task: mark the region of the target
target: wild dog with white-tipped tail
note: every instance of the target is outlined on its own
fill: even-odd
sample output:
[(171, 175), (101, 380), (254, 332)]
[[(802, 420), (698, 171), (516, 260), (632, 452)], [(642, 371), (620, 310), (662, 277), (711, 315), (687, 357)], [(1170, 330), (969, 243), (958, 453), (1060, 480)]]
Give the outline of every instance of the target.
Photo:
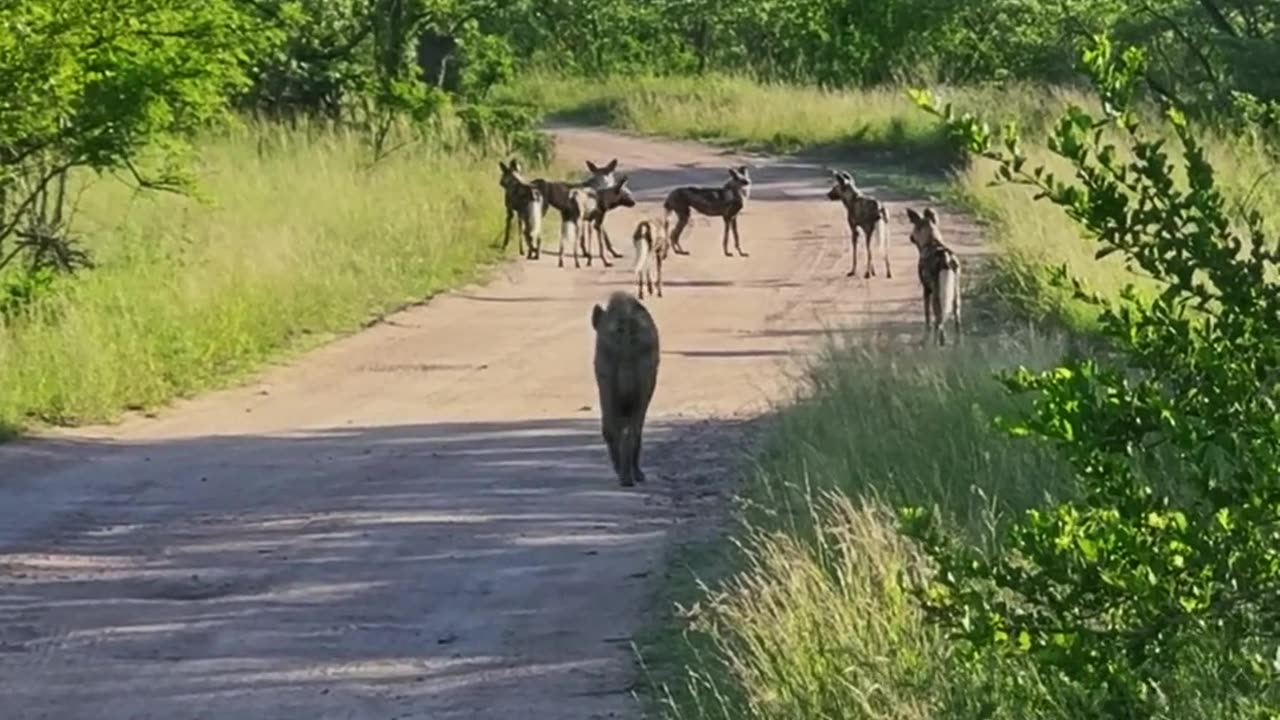
[(931, 208), (926, 208), (922, 215), (913, 209), (907, 209), (907, 215), (912, 225), (910, 239), (919, 252), (918, 275), (922, 286), (926, 329), (926, 343), (931, 335), (935, 335), (939, 345), (945, 345), (946, 339), (944, 325), (946, 316), (951, 315), (958, 342), (962, 331), (961, 312), (961, 265), (955, 253), (944, 244), (937, 216)]
[(851, 174), (845, 171), (832, 171), (834, 184), (827, 195), (828, 199), (842, 202), (846, 210), (847, 220), (851, 233), (852, 266), (846, 277), (856, 276), (858, 265), (858, 242), (860, 230), (865, 240), (867, 263), (864, 279), (876, 275), (871, 249), (872, 234), (878, 235), (878, 246), (884, 259), (886, 278), (892, 278), (891, 267), (888, 250), (888, 215), (886, 205), (858, 189)]
[(654, 294), (656, 274), (656, 295), (662, 298), (662, 267), (670, 252), (669, 230), (665, 219), (660, 223), (654, 220), (643, 220), (638, 223), (633, 235), (636, 259), (634, 270), (636, 277), (638, 298), (644, 300), (646, 284), (650, 295)]

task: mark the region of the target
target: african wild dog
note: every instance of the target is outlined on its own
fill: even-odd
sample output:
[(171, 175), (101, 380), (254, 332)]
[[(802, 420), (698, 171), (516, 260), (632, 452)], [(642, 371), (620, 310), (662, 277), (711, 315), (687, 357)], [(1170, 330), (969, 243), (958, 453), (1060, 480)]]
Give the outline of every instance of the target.
[[(616, 170), (619, 161), (615, 158), (603, 167), (598, 166), (590, 161), (586, 161), (586, 166), (591, 174), (585, 182), (588, 187), (598, 191), (606, 190), (614, 184), (613, 174)], [(612, 245), (611, 240), (603, 225), (604, 214), (618, 205), (610, 205), (605, 208), (598, 218), (593, 219), (594, 230), (603, 240), (605, 248), (615, 258), (621, 258), (622, 254), (617, 252)], [(622, 206), (634, 207), (634, 202)]]
[(852, 277), (856, 274), (858, 263), (858, 238), (860, 230), (864, 237), (867, 260), (867, 268), (863, 278), (870, 278), (876, 274), (875, 268), (871, 253), (872, 234), (878, 234), (878, 244), (884, 259), (887, 279), (892, 277), (888, 248), (888, 215), (886, 206), (881, 202), (862, 192), (857, 188), (850, 173), (843, 171), (831, 171), (835, 183), (827, 194), (829, 200), (842, 202), (846, 210), (847, 220), (851, 233), (852, 266), (846, 277)]
[(936, 215), (930, 207), (921, 215), (911, 208), (906, 211), (912, 227), (910, 239), (919, 252), (918, 274), (923, 290), (926, 332), (926, 343), (930, 333), (936, 333), (938, 345), (945, 345), (946, 340), (944, 326), (945, 316), (951, 314), (958, 342), (961, 334), (961, 294), (960, 283), (961, 267), (958, 257), (943, 242)]
[[(579, 249), (586, 251), (586, 233), (590, 230), (587, 218), (598, 200), (593, 190), (583, 187), (574, 187), (568, 191), (568, 198), (565, 209), (561, 210), (562, 219), (558, 267), (564, 267), (565, 242), (571, 243), (575, 268), (580, 268), (579, 257)], [(591, 256), (587, 253), (589, 261)]]
[[(599, 189), (615, 185), (614, 172), (617, 166), (617, 158), (602, 167), (588, 161), (587, 166), (592, 173), (586, 180), (579, 182), (555, 181), (540, 179), (533, 180), (532, 184), (540, 191), (544, 198), (543, 215), (553, 206), (561, 213), (562, 223), (566, 218), (566, 213), (572, 212), (572, 206), (569, 195), (571, 190), (578, 188)], [(622, 257), (609, 246), (609, 250), (616, 257)]]
[(536, 257), (535, 249), (540, 251), (541, 241), (541, 222), (544, 210), (542, 194), (532, 185), (523, 179), (519, 159), (512, 159), (508, 164), (498, 163), (501, 171), (500, 184), (504, 191), (506, 215), (503, 250), (509, 246), (511, 223), (513, 216), (517, 219), (519, 232), (521, 236), (521, 252), (529, 259)]
[[(607, 268), (612, 265), (605, 256), (606, 247), (615, 257), (621, 257), (619, 253), (614, 253), (603, 225), (604, 218), (608, 212), (618, 207), (635, 207), (636, 202), (628, 186), (628, 175), (620, 175), (616, 184), (593, 190), (593, 204), (585, 219), (589, 226), (589, 230), (595, 234), (602, 264)], [(584, 246), (583, 251), (587, 258), (587, 266), (593, 264), (589, 248)]]
[(670, 252), (669, 228), (665, 218), (660, 224), (655, 220), (643, 220), (638, 223), (633, 235), (636, 260), (634, 269), (637, 279), (637, 287), (639, 299), (643, 300), (645, 296), (644, 290), (646, 283), (651, 296), (654, 292), (654, 276), (656, 271), (657, 296), (662, 298), (662, 267)]
[(730, 230), (733, 234), (735, 248), (740, 257), (749, 256), (740, 248), (740, 238), (737, 220), (749, 197), (751, 182), (746, 165), (729, 169), (730, 179), (721, 187), (691, 186), (677, 187), (670, 192), (664, 202), (664, 209), (668, 215), (675, 214), (678, 220), (669, 239), (675, 253), (684, 255), (691, 254), (680, 245), (680, 237), (689, 223), (692, 210), (707, 216), (724, 218), (723, 253), (727, 256), (732, 256), (728, 248)]

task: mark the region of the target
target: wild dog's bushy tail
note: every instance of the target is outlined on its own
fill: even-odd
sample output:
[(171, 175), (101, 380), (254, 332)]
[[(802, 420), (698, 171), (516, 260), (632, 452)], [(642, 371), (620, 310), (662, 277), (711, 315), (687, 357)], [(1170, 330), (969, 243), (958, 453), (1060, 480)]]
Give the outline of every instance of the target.
[(948, 252), (945, 265), (939, 274), (938, 289), (941, 302), (941, 312), (937, 320), (940, 324), (956, 312), (959, 300), (958, 296), (960, 267), (958, 259), (953, 253)]
[(877, 232), (879, 236), (879, 245), (883, 256), (887, 257), (889, 246), (889, 220), (886, 206), (881, 205), (879, 212), (879, 216), (880, 220), (877, 224)]
[(541, 192), (535, 187), (530, 187), (530, 200), (527, 206), (524, 208), (525, 220), (529, 229), (530, 237), (535, 238), (539, 237), (542, 229), (541, 225), (543, 214), (543, 207), (545, 203), (545, 199)]
[(638, 224), (633, 237), (636, 259), (633, 271), (637, 276), (646, 270), (648, 262), (653, 251), (653, 234), (652, 225), (647, 219)]

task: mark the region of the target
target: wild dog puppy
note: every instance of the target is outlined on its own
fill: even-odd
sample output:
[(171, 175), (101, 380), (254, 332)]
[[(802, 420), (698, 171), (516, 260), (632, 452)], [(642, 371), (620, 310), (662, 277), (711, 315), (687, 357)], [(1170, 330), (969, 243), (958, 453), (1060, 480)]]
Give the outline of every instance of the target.
[(647, 219), (639, 222), (633, 234), (636, 260), (634, 268), (637, 281), (637, 293), (640, 300), (645, 298), (644, 292), (646, 283), (651, 296), (654, 292), (654, 276), (656, 271), (657, 296), (662, 298), (662, 267), (670, 252), (669, 229), (665, 220), (660, 224), (656, 221)]
[[(615, 257), (622, 257), (609, 246), (608, 237), (603, 225), (604, 218), (608, 212), (618, 207), (635, 207), (636, 202), (628, 186), (628, 175), (621, 175), (616, 184), (593, 191), (594, 203), (585, 220), (590, 224), (589, 230), (595, 234), (602, 264), (606, 267), (612, 267), (605, 255), (606, 246)], [(587, 258), (587, 265), (592, 266), (592, 258), (588, 248), (584, 246), (583, 251)]]
[(562, 219), (558, 266), (564, 268), (564, 253), (566, 241), (572, 245), (574, 268), (580, 268), (579, 255), (579, 248), (586, 250), (586, 242), (585, 234), (589, 231), (588, 215), (595, 206), (596, 198), (594, 191), (584, 187), (574, 187), (569, 192), (566, 208), (560, 211)]
[(582, 182), (553, 181), (540, 178), (530, 182), (542, 194), (544, 203), (542, 211), (544, 217), (548, 209), (554, 207), (559, 211), (563, 222), (567, 219), (566, 214), (573, 212), (569, 193), (576, 188), (605, 188), (615, 184), (614, 172), (618, 161), (614, 159), (602, 168), (588, 161), (587, 165), (592, 174)]
[(885, 263), (886, 278), (892, 278), (888, 247), (888, 215), (886, 206), (881, 202), (862, 192), (857, 188), (850, 173), (843, 171), (832, 171), (834, 184), (827, 195), (829, 200), (842, 202), (846, 210), (847, 220), (851, 233), (852, 266), (846, 277), (856, 276), (858, 264), (858, 239), (859, 231), (864, 235), (867, 261), (867, 269), (863, 278), (870, 278), (876, 274), (871, 252), (871, 242), (873, 233), (878, 235), (878, 244)]
[(727, 256), (732, 256), (728, 248), (730, 230), (733, 235), (735, 248), (739, 256), (749, 256), (741, 248), (737, 219), (749, 197), (751, 182), (746, 165), (729, 169), (730, 179), (722, 187), (684, 186), (673, 189), (664, 201), (664, 209), (668, 215), (674, 214), (678, 220), (670, 236), (672, 248), (678, 254), (686, 255), (691, 254), (680, 245), (680, 238), (689, 223), (692, 210), (704, 215), (724, 218), (723, 253)]
[(521, 235), (521, 252), (529, 259), (535, 258), (535, 248), (540, 254), (541, 238), (541, 222), (544, 211), (544, 203), (542, 195), (533, 185), (526, 182), (521, 175), (521, 167), (518, 159), (513, 159), (508, 163), (498, 162), (501, 171), (500, 184), (504, 191), (506, 222), (502, 247), (504, 251), (509, 245), (511, 225), (513, 217), (518, 221), (518, 231)]
[(926, 343), (930, 333), (936, 333), (938, 345), (946, 345), (944, 325), (945, 317), (950, 313), (959, 342), (961, 331), (961, 292), (960, 288), (961, 266), (956, 254), (944, 244), (938, 224), (938, 219), (932, 208), (926, 208), (922, 215), (913, 209), (907, 209), (907, 215), (912, 225), (910, 239), (919, 252), (918, 274), (923, 290), (926, 336)]
[(645, 418), (656, 386), (660, 353), (658, 329), (650, 313), (636, 298), (624, 292), (613, 292), (604, 308), (594, 304), (590, 322), (595, 332), (594, 371), (598, 389), (603, 437), (617, 478), (622, 486), (629, 487), (646, 479), (639, 462)]

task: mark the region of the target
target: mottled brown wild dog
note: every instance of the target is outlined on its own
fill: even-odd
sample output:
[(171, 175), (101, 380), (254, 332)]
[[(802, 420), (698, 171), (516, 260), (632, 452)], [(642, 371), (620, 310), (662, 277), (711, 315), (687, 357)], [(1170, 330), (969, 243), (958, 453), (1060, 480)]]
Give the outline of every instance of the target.
[[(618, 165), (618, 160), (614, 158), (604, 166), (598, 166), (590, 161), (586, 161), (586, 166), (590, 174), (584, 182), (589, 188), (599, 191), (605, 190), (615, 185), (614, 173)], [(617, 252), (612, 245), (610, 237), (603, 226), (603, 213), (595, 223), (595, 230), (603, 240), (606, 250), (615, 258), (621, 258), (622, 254)], [(615, 205), (602, 211), (606, 213)], [(627, 207), (635, 206), (633, 203)]]
[(498, 162), (501, 171), (500, 184), (504, 191), (506, 222), (502, 247), (504, 252), (509, 245), (512, 218), (516, 218), (521, 238), (521, 253), (531, 260), (535, 257), (535, 249), (540, 253), (541, 241), (541, 222), (545, 208), (542, 194), (537, 188), (523, 179), (519, 159), (513, 159), (508, 163)]
[[(541, 178), (533, 180), (531, 184), (542, 194), (544, 203), (542, 211), (544, 216), (549, 209), (554, 207), (561, 215), (562, 223), (567, 219), (566, 214), (573, 212), (569, 193), (574, 189), (586, 188), (609, 187), (615, 184), (614, 172), (618, 161), (614, 160), (602, 167), (588, 161), (587, 165), (592, 174), (582, 182), (554, 181)], [(614, 253), (615, 257), (621, 257), (621, 254)]]
[(604, 308), (594, 304), (591, 319), (595, 333), (594, 372), (598, 388), (603, 437), (617, 478), (621, 485), (628, 487), (646, 479), (640, 465), (643, 429), (647, 412), (656, 387), (660, 353), (658, 329), (649, 311), (634, 297), (624, 292), (613, 292)]
[(735, 248), (739, 256), (748, 257), (747, 253), (741, 249), (738, 225), (738, 218), (748, 199), (752, 183), (746, 165), (729, 169), (730, 179), (721, 187), (693, 186), (684, 186), (673, 189), (664, 201), (664, 212), (676, 215), (677, 221), (670, 237), (672, 248), (678, 254), (686, 255), (691, 254), (680, 245), (680, 239), (690, 220), (691, 212), (696, 211), (702, 215), (724, 218), (723, 251), (726, 256), (732, 256), (728, 247), (730, 232), (732, 231)]
[(846, 277), (856, 276), (858, 264), (858, 238), (861, 231), (865, 242), (867, 264), (864, 279), (876, 275), (871, 249), (873, 234), (878, 237), (878, 246), (885, 262), (886, 278), (892, 278), (888, 246), (888, 215), (886, 206), (881, 202), (858, 190), (851, 174), (845, 171), (832, 171), (834, 184), (827, 194), (829, 200), (842, 202), (846, 211), (847, 220), (851, 233), (852, 266)]
[(919, 252), (918, 273), (923, 290), (926, 333), (926, 343), (930, 334), (936, 333), (938, 345), (946, 345), (944, 322), (947, 315), (952, 317), (958, 342), (961, 334), (961, 268), (959, 260), (953, 251), (944, 244), (937, 216), (931, 208), (926, 208), (922, 215), (913, 209), (907, 209), (907, 215), (912, 225), (910, 239)]
[[(609, 211), (619, 207), (635, 207), (636, 202), (628, 186), (628, 175), (620, 175), (616, 184), (599, 189), (592, 189), (594, 202), (586, 218), (590, 231), (596, 235), (600, 259), (605, 268), (613, 266), (604, 255), (606, 247), (616, 257), (621, 257), (621, 254), (614, 253), (603, 225), (604, 218)], [(591, 266), (592, 258), (588, 248), (584, 244), (583, 251), (587, 258), (587, 265)]]
[(637, 293), (640, 300), (644, 300), (646, 283), (650, 295), (654, 294), (655, 283), (654, 278), (656, 273), (657, 296), (662, 298), (662, 267), (670, 252), (669, 229), (665, 217), (662, 222), (647, 219), (639, 222), (633, 234), (636, 260), (634, 270), (637, 280)]

